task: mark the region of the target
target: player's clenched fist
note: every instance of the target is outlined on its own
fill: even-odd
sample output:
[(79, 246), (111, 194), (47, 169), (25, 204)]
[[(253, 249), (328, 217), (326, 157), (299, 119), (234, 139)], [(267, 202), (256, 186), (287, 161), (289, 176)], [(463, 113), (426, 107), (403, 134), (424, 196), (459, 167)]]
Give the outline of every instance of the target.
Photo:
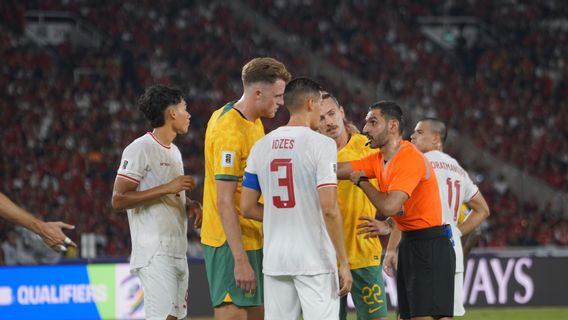
[(169, 193), (175, 194), (181, 191), (190, 191), (194, 189), (195, 187), (195, 182), (193, 177), (191, 176), (183, 175), (185, 176), (179, 176), (174, 179), (167, 184), (167, 185), (169, 189)]

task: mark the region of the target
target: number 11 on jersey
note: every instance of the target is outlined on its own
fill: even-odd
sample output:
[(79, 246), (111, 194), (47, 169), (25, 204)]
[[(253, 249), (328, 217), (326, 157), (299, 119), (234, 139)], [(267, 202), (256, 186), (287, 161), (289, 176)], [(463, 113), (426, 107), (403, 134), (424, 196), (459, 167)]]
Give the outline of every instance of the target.
[(454, 221), (458, 221), (458, 217), (460, 205), (460, 181), (456, 180), (452, 182), (452, 178), (447, 178), (446, 183), (447, 183), (448, 191), (448, 204), (451, 210), (452, 208), (452, 204), (454, 189), (455, 191), (455, 201), (453, 204), (454, 217)]

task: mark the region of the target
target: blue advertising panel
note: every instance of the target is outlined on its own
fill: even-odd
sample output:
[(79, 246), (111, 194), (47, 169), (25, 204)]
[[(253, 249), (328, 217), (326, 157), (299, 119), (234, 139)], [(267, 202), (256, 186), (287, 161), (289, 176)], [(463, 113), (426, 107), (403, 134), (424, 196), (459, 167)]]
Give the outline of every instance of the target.
[(35, 318), (48, 319), (77, 319), (78, 314), (85, 318), (96, 319), (100, 318), (96, 303), (99, 302), (104, 304), (109, 298), (109, 289), (107, 285), (100, 283), (96, 284), (90, 283), (87, 267), (83, 266), (57, 266), (35, 267), (0, 267), (0, 312), (2, 319), (31, 319)]

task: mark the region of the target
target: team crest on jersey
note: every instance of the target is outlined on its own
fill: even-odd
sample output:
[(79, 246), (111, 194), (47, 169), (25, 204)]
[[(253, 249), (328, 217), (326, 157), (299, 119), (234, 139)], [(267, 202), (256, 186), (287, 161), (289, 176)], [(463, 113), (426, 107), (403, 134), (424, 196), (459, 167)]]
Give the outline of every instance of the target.
[(128, 162), (128, 160), (124, 160), (122, 167), (123, 170), (127, 168)]
[(221, 166), (224, 167), (233, 167), (234, 165), (235, 152), (231, 151), (224, 151), (222, 152), (221, 161)]

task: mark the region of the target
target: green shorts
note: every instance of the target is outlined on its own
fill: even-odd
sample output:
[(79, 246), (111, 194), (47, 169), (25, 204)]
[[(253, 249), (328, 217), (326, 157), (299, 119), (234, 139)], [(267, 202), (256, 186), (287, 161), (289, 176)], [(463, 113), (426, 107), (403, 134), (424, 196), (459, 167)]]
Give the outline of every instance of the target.
[(263, 256), (262, 249), (256, 250), (246, 251), (250, 263), (255, 273), (256, 279), (256, 290), (254, 294), (246, 293), (241, 289), (236, 286), (234, 275), (234, 260), (227, 241), (221, 247), (214, 247), (203, 245), (206, 270), (209, 287), (210, 295), (213, 307), (217, 307), (225, 302), (233, 303), (238, 306), (245, 307), (258, 306), (263, 304), (263, 285), (262, 262)]
[[(388, 309), (382, 272), (382, 266), (372, 266), (363, 268), (351, 270), (353, 278), (353, 283), (351, 293), (355, 306), (358, 320), (364, 320), (387, 317)], [(340, 319), (345, 320), (347, 317), (346, 304), (347, 306), (347, 297), (342, 297), (340, 305)]]

